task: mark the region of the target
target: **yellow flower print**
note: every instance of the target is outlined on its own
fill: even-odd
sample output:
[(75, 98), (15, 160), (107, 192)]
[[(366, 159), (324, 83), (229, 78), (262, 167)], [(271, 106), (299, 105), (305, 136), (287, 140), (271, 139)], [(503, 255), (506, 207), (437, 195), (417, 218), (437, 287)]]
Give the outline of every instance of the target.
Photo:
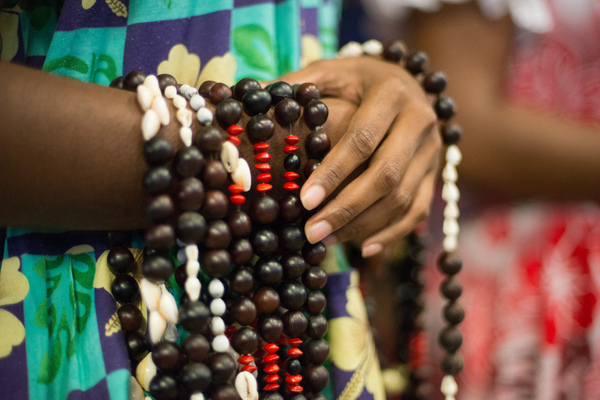
[(10, 9), (5, 9), (0, 11), (0, 36), (2, 40), (2, 44), (0, 56), (0, 61), (11, 61), (17, 53), (19, 44), (18, 37), (18, 28), (19, 16), (22, 10), (21, 10), (18, 5)]
[[(114, 14), (121, 17), (127, 17), (128, 13), (127, 8), (120, 0), (105, 0), (107, 4)], [(89, 9), (96, 4), (96, 0), (82, 0), (82, 6), (85, 10)]]
[(201, 64), (200, 57), (196, 54), (190, 53), (185, 45), (181, 44), (177, 44), (170, 49), (168, 59), (160, 63), (157, 70), (157, 74), (168, 73), (175, 77), (178, 82), (197, 87), (205, 80), (212, 80), (225, 83), (229, 85), (233, 84), (235, 75), (236, 67), (235, 59), (232, 54), (228, 52), (220, 57), (215, 57), (208, 61), (200, 74)]
[(302, 54), (300, 63), (301, 69), (307, 66), (314, 61), (319, 60), (323, 58), (323, 50), (322, 45), (316, 36), (309, 34), (304, 34), (301, 39), (301, 50)]
[(373, 396), (375, 400), (385, 400), (386, 397), (381, 373), (375, 347), (371, 333), (362, 296), (358, 288), (358, 272), (352, 271), (350, 285), (346, 291), (347, 302), (346, 307), (349, 317), (340, 317), (331, 319), (329, 326), (329, 333), (331, 340), (331, 360), (337, 368), (349, 372), (353, 371), (353, 375), (340, 395), (338, 400), (354, 400), (359, 396), (365, 387)]
[[(19, 271), (20, 261), (16, 256), (3, 261), (0, 271), (0, 307), (21, 302), (26, 296), (29, 291), (29, 283), (26, 277)], [(12, 313), (0, 308), (0, 358), (8, 356), (11, 352), (13, 347), (22, 343), (25, 336), (25, 330), (23, 325)]]

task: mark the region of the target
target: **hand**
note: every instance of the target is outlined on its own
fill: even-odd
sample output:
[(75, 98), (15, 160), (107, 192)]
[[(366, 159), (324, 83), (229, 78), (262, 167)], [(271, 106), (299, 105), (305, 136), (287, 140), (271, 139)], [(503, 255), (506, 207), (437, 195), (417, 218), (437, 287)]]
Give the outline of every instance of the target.
[(364, 163), (368, 167), (348, 184), (316, 214), (308, 220), (305, 228), (307, 239), (312, 243), (323, 240), (327, 245), (352, 239), (361, 242), (363, 258), (379, 253), (386, 246), (392, 244), (403, 237), (428, 216), (433, 193), (441, 146), (436, 116), (427, 97), (417, 81), (405, 70), (396, 65), (370, 57), (318, 61), (299, 71), (283, 76), (281, 79), (291, 84), (307, 82), (316, 83), (325, 102), (330, 97), (345, 100), (357, 106), (356, 112), (350, 120), (346, 131), (321, 164), (311, 175), (301, 190), (301, 197), (304, 207), (310, 210), (315, 208), (342, 186), (342, 182)]

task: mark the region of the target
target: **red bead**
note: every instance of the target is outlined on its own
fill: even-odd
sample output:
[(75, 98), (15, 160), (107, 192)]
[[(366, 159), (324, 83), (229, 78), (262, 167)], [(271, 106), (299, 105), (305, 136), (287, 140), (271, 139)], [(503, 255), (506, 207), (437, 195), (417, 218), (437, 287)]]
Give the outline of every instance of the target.
[(265, 351), (272, 354), (273, 353), (277, 352), (278, 349), (279, 351), (279, 346), (274, 343), (268, 343), (263, 347)]
[(253, 365), (246, 365), (240, 369), (242, 370), (240, 371), (246, 371), (252, 373), (257, 370), (257, 367)]
[(275, 391), (279, 389), (280, 385), (278, 384), (269, 384), (265, 386), (263, 390), (266, 391)]
[(270, 181), (272, 177), (271, 174), (267, 173), (262, 173), (258, 175), (256, 179), (260, 182), (262, 183), (266, 183)]
[(279, 380), (279, 376), (275, 374), (270, 374), (265, 377), (265, 381), (270, 384), (273, 383), (277, 382)]
[(250, 355), (243, 355), (245, 356), (241, 356), (237, 359), (240, 364), (247, 365), (253, 362), (254, 361), (254, 357)]
[(268, 364), (276, 362), (279, 358), (279, 355), (275, 354), (268, 354), (263, 358), (264, 362)]
[(242, 126), (235, 125), (231, 125), (227, 130), (230, 135), (237, 136), (244, 132), (244, 128), (240, 127)]
[(253, 166), (256, 168), (260, 171), (264, 173), (269, 172), (271, 169), (271, 165), (267, 163), (258, 163)]
[(231, 142), (233, 144), (237, 147), (240, 146), (241, 142), (239, 138), (234, 136), (228, 136), (227, 141)]
[(284, 174), (284, 178), (288, 181), (292, 181), (298, 178), (299, 176), (299, 174), (293, 171), (288, 171)]
[(288, 385), (287, 388), (290, 392), (299, 393), (300, 393), (303, 391), (303, 387), (299, 385)]
[(283, 148), (283, 152), (286, 154), (292, 154), (294, 153), (298, 150), (298, 146), (288, 145)]
[(301, 350), (297, 348), (290, 348), (287, 352), (288, 356), (293, 357), (291, 358), (296, 358), (300, 357), (303, 353), (302, 350)]
[(299, 137), (294, 135), (289, 135), (284, 138), (285, 142), (289, 144), (290, 145), (296, 145), (299, 141)]
[(267, 183), (261, 183), (257, 185), (256, 190), (260, 192), (266, 192), (272, 189), (272, 185)]
[(244, 205), (246, 200), (244, 196), (237, 194), (239, 195), (234, 195), (230, 196), (230, 202), (235, 205), (239, 206)]
[(225, 332), (226, 336), (230, 337), (238, 328), (236, 325), (229, 325), (225, 330)]
[(269, 153), (265, 152), (261, 152), (255, 155), (255, 159), (261, 162), (266, 162), (270, 160), (271, 159), (271, 155)]
[(285, 379), (286, 382), (292, 384), (297, 384), (302, 381), (302, 375), (287, 375)]
[(240, 194), (243, 192), (243, 188), (241, 185), (237, 184), (231, 184), (228, 188), (229, 191), (233, 194)]
[(283, 186), (285, 190), (290, 191), (294, 191), (299, 189), (300, 188), (299, 185), (293, 182), (286, 182)]
[(270, 364), (266, 366), (265, 366), (263, 370), (265, 373), (270, 374), (276, 374), (279, 370), (280, 369), (278, 365), (276, 364)]
[(258, 152), (265, 151), (270, 148), (270, 145), (268, 143), (264, 142), (260, 142), (253, 145), (253, 149)]
[(293, 347), (297, 347), (302, 344), (303, 340), (299, 338), (290, 338), (288, 341), (289, 344)]

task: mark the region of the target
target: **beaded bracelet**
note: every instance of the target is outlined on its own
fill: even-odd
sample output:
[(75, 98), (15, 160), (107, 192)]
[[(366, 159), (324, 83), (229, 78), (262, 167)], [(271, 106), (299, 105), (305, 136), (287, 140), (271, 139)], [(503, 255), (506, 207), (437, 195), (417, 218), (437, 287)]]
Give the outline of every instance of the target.
[(446, 353), (440, 365), (445, 375), (440, 388), (446, 400), (455, 400), (458, 388), (454, 377), (463, 369), (463, 358), (457, 351), (462, 343), (462, 336), (456, 326), (464, 319), (464, 311), (457, 301), (462, 292), (462, 288), (455, 276), (462, 267), (462, 262), (456, 252), (459, 229), (458, 219), (459, 215), (458, 201), (461, 195), (456, 184), (458, 177), (456, 168), (461, 160), (462, 156), (456, 144), (460, 139), (462, 131), (459, 126), (448, 121), (455, 115), (455, 103), (451, 98), (441, 94), (445, 88), (447, 80), (445, 74), (440, 71), (427, 71), (428, 58), (426, 54), (420, 51), (407, 53), (406, 46), (400, 41), (394, 41), (384, 45), (376, 40), (369, 40), (362, 44), (351, 42), (342, 47), (338, 53), (338, 58), (365, 56), (381, 57), (406, 69), (420, 82), (425, 92), (435, 98), (433, 106), (441, 126), (441, 136), (446, 147), (446, 163), (442, 171), (443, 186), (442, 191), (442, 198), (445, 202), (443, 229), (444, 236), (443, 251), (438, 260), (439, 269), (447, 276), (441, 285), (441, 293), (448, 301), (443, 313), (444, 318), (448, 325), (439, 333), (439, 342)]

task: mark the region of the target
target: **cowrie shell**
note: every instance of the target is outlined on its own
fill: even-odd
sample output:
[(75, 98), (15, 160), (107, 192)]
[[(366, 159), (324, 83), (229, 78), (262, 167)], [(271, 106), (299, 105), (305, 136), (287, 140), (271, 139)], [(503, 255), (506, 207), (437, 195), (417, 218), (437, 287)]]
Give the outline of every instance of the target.
[(156, 310), (150, 312), (148, 319), (149, 332), (150, 334), (150, 339), (152, 343), (158, 343), (161, 339), (166, 329), (166, 321), (159, 312), (160, 311)]
[(142, 278), (140, 282), (140, 289), (142, 296), (143, 301), (145, 302), (147, 307), (149, 311), (154, 311), (158, 309), (158, 307), (161, 295), (160, 290), (158, 286), (147, 279)]
[(174, 298), (171, 293), (165, 290), (162, 294), (160, 301), (158, 310), (162, 316), (165, 320), (174, 324), (178, 322), (178, 310), (176, 302)]
[(188, 296), (191, 301), (195, 301), (198, 300), (200, 294), (201, 288), (201, 284), (199, 280), (195, 277), (190, 277), (186, 279), (185, 286), (185, 290), (188, 295)]
[(238, 165), (239, 157), (239, 152), (235, 145), (228, 141), (224, 141), (222, 147), (220, 157), (223, 164), (226, 170), (230, 173), (236, 169)]
[(157, 372), (157, 368), (152, 359), (152, 353), (148, 353), (144, 358), (138, 365), (136, 369), (136, 376), (137, 380), (142, 387), (147, 391), (149, 390), (149, 386), (150, 382)]
[(148, 109), (144, 114), (141, 125), (142, 134), (145, 141), (152, 139), (158, 132), (160, 128), (160, 121), (159, 117), (153, 109)]
[(157, 114), (162, 125), (167, 126), (170, 122), (170, 115), (168, 107), (165, 98), (161, 96), (155, 98), (152, 104), (152, 108)]
[(235, 387), (238, 393), (242, 400), (254, 400), (258, 394), (257, 389), (257, 383), (256, 379), (250, 372), (246, 371), (242, 371), (237, 374), (235, 381)]
[(137, 96), (138, 102), (143, 111), (146, 111), (151, 108), (152, 102), (154, 98), (153, 94), (149, 88), (143, 85), (139, 85), (137, 88)]
[(236, 167), (231, 176), (234, 183), (235, 183), (243, 187), (244, 192), (248, 192), (251, 188), (252, 181), (252, 177), (249, 166), (245, 159), (240, 158)]
[(144, 86), (151, 90), (152, 93), (154, 97), (162, 96), (159, 83), (157, 77), (154, 75), (148, 75), (145, 79), (143, 83), (143, 87)]

